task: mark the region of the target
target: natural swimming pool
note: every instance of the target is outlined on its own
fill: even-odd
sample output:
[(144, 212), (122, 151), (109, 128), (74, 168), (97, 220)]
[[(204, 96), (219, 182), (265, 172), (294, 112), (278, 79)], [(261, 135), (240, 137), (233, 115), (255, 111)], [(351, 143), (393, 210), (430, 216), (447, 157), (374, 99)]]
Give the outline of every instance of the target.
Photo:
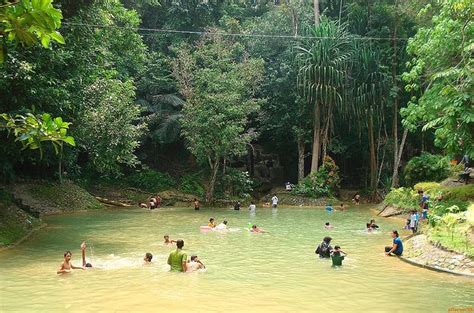
[[(360, 207), (329, 214), (323, 209), (294, 208), (258, 209), (255, 216), (250, 216), (247, 210), (236, 211), (225, 209), (195, 211), (189, 208), (167, 208), (151, 211), (136, 209), (115, 209), (46, 217), (47, 227), (37, 232), (24, 243), (14, 248), (0, 252), (0, 312), (57, 312), (65, 310), (69, 312), (167, 312), (171, 311), (204, 312), (243, 311), (264, 312), (445, 312), (454, 307), (465, 308), (474, 307), (474, 283), (472, 279), (442, 274), (411, 266), (393, 257), (384, 257), (383, 248), (391, 242), (390, 229), (402, 229), (402, 220), (375, 218), (382, 231), (370, 235), (364, 231), (365, 224), (376, 214), (368, 208)], [(207, 266), (207, 272), (186, 274), (169, 272), (166, 260), (172, 248), (162, 245), (164, 234), (169, 234), (172, 239), (184, 239), (187, 255), (197, 254)], [(61, 276), (55, 275), (65, 249), (73, 252), (73, 265), (80, 266), (80, 243), (85, 239), (91, 248), (86, 251), (97, 268)], [(332, 268), (330, 260), (319, 260), (314, 253), (315, 248), (326, 234), (333, 238), (332, 245), (339, 245), (349, 254), (341, 268)], [(227, 233), (212, 232), (204, 233), (199, 231), (199, 225), (206, 225), (211, 215), (219, 222), (226, 217), (230, 227), (246, 228), (250, 221), (268, 230), (268, 234), (252, 234), (245, 230)], [(142, 266), (144, 252), (151, 252), (154, 256), (152, 266)], [(326, 231), (323, 226), (328, 220), (336, 227)]]

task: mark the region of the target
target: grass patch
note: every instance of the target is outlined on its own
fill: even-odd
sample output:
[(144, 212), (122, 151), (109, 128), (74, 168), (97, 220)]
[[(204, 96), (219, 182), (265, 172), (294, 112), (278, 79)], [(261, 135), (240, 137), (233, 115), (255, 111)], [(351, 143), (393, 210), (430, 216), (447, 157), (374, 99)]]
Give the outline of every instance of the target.
[(461, 231), (461, 228), (465, 226), (461, 224), (456, 227), (452, 236), (447, 230), (441, 229), (432, 228), (428, 233), (429, 238), (432, 242), (441, 244), (445, 248), (464, 254), (474, 259), (474, 245), (469, 235)]

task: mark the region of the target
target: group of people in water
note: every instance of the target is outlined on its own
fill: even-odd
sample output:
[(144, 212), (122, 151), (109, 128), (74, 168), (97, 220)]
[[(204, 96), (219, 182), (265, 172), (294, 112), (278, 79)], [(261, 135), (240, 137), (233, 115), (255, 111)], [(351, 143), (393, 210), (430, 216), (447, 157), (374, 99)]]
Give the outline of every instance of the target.
[[(167, 262), (171, 271), (184, 272), (191, 272), (206, 268), (203, 262), (199, 259), (197, 255), (192, 255), (189, 260), (187, 254), (183, 251), (184, 243), (183, 239), (175, 240), (170, 239), (168, 235), (164, 235), (164, 245), (169, 246), (177, 246), (169, 255)], [(321, 259), (332, 259), (332, 266), (341, 266), (344, 259), (348, 254), (338, 245), (331, 247), (332, 238), (327, 235), (317, 247), (315, 252)], [(82, 269), (93, 268), (92, 264), (86, 261), (86, 242), (80, 244), (82, 260), (82, 266), (74, 266), (71, 261), (73, 255), (69, 250), (64, 252), (64, 259), (56, 273), (63, 274), (68, 273), (75, 269)], [(398, 232), (394, 229), (391, 233), (392, 239), (392, 246), (385, 247), (385, 254), (401, 256), (403, 252), (403, 244)], [(210, 217), (207, 228), (212, 230), (225, 231), (229, 231), (228, 222), (225, 218), (220, 224), (215, 224), (215, 217)], [(157, 195), (149, 199), (148, 204), (144, 203), (140, 203), (140, 207), (145, 208), (154, 209), (161, 206), (161, 197)], [(420, 207), (422, 208), (422, 218), (426, 218), (428, 210), (428, 197), (421, 191)], [(416, 232), (418, 225), (418, 214), (415, 209), (409, 219), (409, 228)], [(254, 233), (263, 233), (267, 231), (254, 224), (249, 223), (248, 231)], [(379, 226), (375, 224), (375, 220), (371, 219), (366, 225), (367, 232), (372, 232), (378, 230)], [(153, 255), (148, 251), (143, 258), (145, 264), (150, 264), (153, 259)], [(277, 208), (279, 199), (275, 194), (271, 199), (272, 203), (272, 208)], [(251, 202), (248, 208), (251, 213), (255, 213), (256, 209), (255, 203)], [(199, 210), (200, 206), (198, 199), (194, 199), (194, 206), (195, 210)], [(329, 214), (334, 211), (331, 204), (327, 204), (326, 210)], [(325, 230), (335, 228), (327, 221), (324, 226)], [(240, 210), (241, 205), (238, 200), (234, 205), (234, 210)], [(345, 210), (343, 202), (339, 208), (340, 212)], [(358, 204), (360, 197), (354, 197), (356, 204)]]

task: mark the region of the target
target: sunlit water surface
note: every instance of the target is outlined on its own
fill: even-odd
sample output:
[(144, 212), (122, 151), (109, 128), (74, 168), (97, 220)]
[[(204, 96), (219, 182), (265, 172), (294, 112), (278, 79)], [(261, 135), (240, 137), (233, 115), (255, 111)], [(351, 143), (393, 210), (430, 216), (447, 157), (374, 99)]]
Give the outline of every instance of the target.
[[(389, 231), (393, 228), (400, 229), (402, 222), (398, 220), (377, 218), (381, 231), (371, 234), (364, 231), (365, 224), (375, 213), (367, 208), (351, 208), (344, 212), (327, 213), (322, 209), (279, 208), (278, 210), (258, 209), (255, 216), (250, 216), (246, 210), (236, 211), (225, 209), (196, 211), (189, 209), (164, 208), (153, 212), (137, 209), (120, 209), (46, 217), (47, 227), (39, 231), (18, 247), (0, 252), (0, 312), (155, 312), (183, 311), (192, 312), (231, 312), (236, 311), (265, 312), (447, 312), (449, 308), (474, 308), (474, 283), (471, 279), (438, 273), (411, 266), (393, 257), (384, 256), (383, 247), (391, 242)], [(163, 234), (169, 234), (173, 239), (184, 238), (187, 255), (198, 254), (207, 267), (207, 271), (189, 274), (170, 273), (165, 261), (172, 248), (162, 245)], [(69, 249), (73, 252), (73, 265), (80, 265), (80, 244), (83, 239), (89, 243), (88, 257), (97, 268), (90, 270), (76, 270), (72, 274), (60, 276), (55, 273), (61, 262), (63, 251)], [(333, 237), (332, 245), (339, 245), (349, 254), (341, 268), (332, 268), (330, 260), (319, 260), (314, 253), (315, 247), (326, 234)], [(207, 224), (209, 216), (215, 216), (217, 221), (227, 218), (230, 226), (241, 230), (227, 233), (201, 233), (198, 226)], [(265, 234), (252, 234), (245, 229), (250, 221), (270, 232)], [(145, 252), (151, 252), (154, 256), (152, 265), (144, 266), (142, 259)], [(326, 230), (322, 227), (327, 220), (336, 226), (334, 230)]]

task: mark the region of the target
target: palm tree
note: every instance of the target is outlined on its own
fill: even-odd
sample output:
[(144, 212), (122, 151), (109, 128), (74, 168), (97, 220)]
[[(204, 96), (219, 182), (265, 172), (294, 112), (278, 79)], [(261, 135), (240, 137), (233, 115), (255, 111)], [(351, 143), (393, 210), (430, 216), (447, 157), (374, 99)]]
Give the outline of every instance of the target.
[(353, 107), (357, 116), (363, 118), (367, 121), (367, 129), (369, 148), (370, 170), (370, 187), (375, 193), (377, 186), (377, 160), (375, 138), (375, 123), (380, 124), (383, 119), (383, 110), (386, 99), (388, 87), (388, 77), (379, 64), (382, 64), (380, 53), (374, 50), (367, 44), (363, 44), (356, 47), (357, 52), (353, 68), (354, 76), (354, 96), (355, 102)]
[(345, 90), (347, 86), (348, 69), (352, 56), (352, 47), (350, 37), (345, 25), (323, 18), (318, 26), (309, 28), (305, 36), (314, 38), (305, 39), (295, 47), (297, 61), (299, 66), (298, 77), (298, 83), (301, 93), (314, 108), (313, 144), (312, 155), (311, 173), (317, 172), (319, 157), (323, 147), (323, 156), (325, 155), (332, 125), (333, 117), (336, 108), (342, 108)]

